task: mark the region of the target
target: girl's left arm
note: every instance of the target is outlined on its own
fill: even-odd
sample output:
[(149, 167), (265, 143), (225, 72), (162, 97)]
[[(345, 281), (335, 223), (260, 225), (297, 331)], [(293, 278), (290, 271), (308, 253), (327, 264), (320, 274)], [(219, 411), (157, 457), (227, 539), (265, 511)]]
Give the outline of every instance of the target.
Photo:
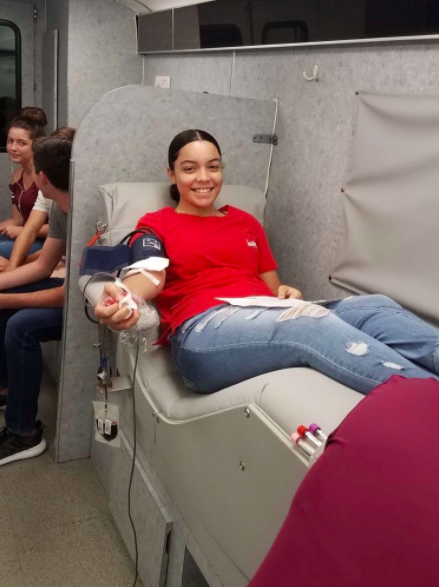
[(290, 286), (286, 285), (282, 285), (277, 273), (277, 271), (270, 271), (260, 274), (261, 279), (265, 282), (274, 295), (281, 299), (303, 299), (302, 293), (298, 290)]

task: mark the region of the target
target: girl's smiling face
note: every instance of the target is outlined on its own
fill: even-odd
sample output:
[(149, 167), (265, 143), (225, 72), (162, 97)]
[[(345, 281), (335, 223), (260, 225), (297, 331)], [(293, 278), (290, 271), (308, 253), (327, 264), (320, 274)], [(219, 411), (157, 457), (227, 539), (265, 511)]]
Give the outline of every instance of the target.
[(177, 185), (180, 196), (179, 209), (187, 212), (211, 209), (222, 188), (223, 182), (223, 177), (221, 156), (214, 144), (206, 140), (196, 140), (185, 145), (179, 152), (172, 169), (168, 167), (168, 173), (172, 183)]
[(33, 153), (32, 152), (32, 144), (33, 142), (28, 131), (24, 129), (13, 127), (9, 129), (7, 140), (7, 151), (12, 162), (24, 166), (32, 160)]

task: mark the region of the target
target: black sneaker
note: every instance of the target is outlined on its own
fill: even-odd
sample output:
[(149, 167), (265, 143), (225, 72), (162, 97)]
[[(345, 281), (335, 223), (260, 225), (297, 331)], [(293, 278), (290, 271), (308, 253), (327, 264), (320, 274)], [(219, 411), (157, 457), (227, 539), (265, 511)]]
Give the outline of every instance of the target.
[(46, 448), (46, 442), (43, 436), (43, 425), (39, 420), (36, 424), (36, 431), (32, 436), (26, 437), (17, 435), (9, 431), (4, 427), (0, 429), (0, 466), (16, 461), (35, 457), (43, 453)]
[(6, 409), (7, 403), (7, 395), (4, 395), (0, 394), (0, 411), (4, 411)]

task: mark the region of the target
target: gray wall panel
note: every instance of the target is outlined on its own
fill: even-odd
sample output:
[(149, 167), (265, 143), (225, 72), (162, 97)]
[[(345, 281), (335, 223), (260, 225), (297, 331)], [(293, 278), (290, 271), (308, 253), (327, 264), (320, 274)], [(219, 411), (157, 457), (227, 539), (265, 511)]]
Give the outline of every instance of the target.
[[(155, 86), (155, 75), (166, 75), (171, 77), (171, 88), (179, 90), (198, 92), (205, 92), (222, 95), (230, 95), (232, 56), (227, 52), (222, 54), (186, 54), (170, 56), (148, 57), (144, 58), (145, 67), (144, 80), (145, 85)], [(186, 73), (181, 75), (181, 70)]]
[[(227, 61), (232, 80), (232, 96), (268, 99), (279, 98), (280, 104), (277, 131), (281, 142), (274, 152), (266, 225), (271, 244), (278, 260), (282, 280), (301, 289), (307, 297), (315, 299), (340, 297), (348, 294), (328, 283), (328, 278), (334, 265), (336, 252), (343, 229), (342, 196), (340, 189), (348, 173), (355, 115), (355, 89), (382, 92), (425, 93), (437, 94), (439, 75), (437, 64), (439, 50), (436, 41), (421, 43), (340, 47), (281, 49), (272, 51), (237, 53), (233, 70), (231, 53), (197, 55), (145, 56), (145, 83), (153, 83), (152, 75), (171, 75), (171, 86), (176, 89), (196, 89), (200, 91), (217, 83), (217, 63), (220, 58), (224, 64), (223, 76), (227, 77)], [(319, 82), (306, 82), (301, 74), (305, 70), (310, 74), (315, 63), (320, 67)], [(200, 59), (204, 67), (199, 69)]]
[[(136, 54), (136, 34), (134, 14), (132, 10), (114, 0), (74, 0), (70, 5), (69, 17), (68, 82), (69, 101), (68, 120), (70, 126), (77, 127), (81, 119), (95, 102), (108, 91), (121, 86), (140, 83), (142, 78), (142, 58)], [(111, 115), (108, 120), (108, 126), (112, 123)]]
[(44, 59), (43, 101), (43, 108), (45, 111), (48, 122), (47, 133), (53, 132), (58, 126), (58, 81), (59, 31), (55, 29), (46, 32), (44, 38), (44, 47), (43, 51)]
[(43, 90), (42, 86), (43, 76), (43, 39), (46, 23), (46, 16), (45, 12), (46, 6), (46, 0), (29, 0), (29, 3), (33, 5), (37, 10), (37, 19), (35, 23), (34, 36), (34, 77), (36, 84), (34, 91), (34, 105), (42, 107), (42, 94)]
[(50, 32), (56, 29), (59, 31), (58, 45), (58, 126), (66, 126), (68, 122), (68, 97), (67, 82), (68, 60), (69, 11), (69, 0), (46, 0), (46, 7), (47, 11), (46, 20), (46, 31)]
[[(59, 82), (58, 125), (78, 126), (81, 120), (93, 104), (106, 92), (127, 84), (140, 83), (142, 79), (143, 59), (136, 54), (135, 24), (133, 11), (115, 0), (80, 0), (68, 1), (48, 0), (47, 32), (59, 28)], [(93, 367), (86, 370), (80, 361), (64, 362), (63, 379), (69, 381), (75, 392), (73, 398), (66, 395), (59, 408), (58, 445), (58, 459), (63, 461), (88, 456), (90, 449), (90, 421), (86, 415), (92, 413), (89, 398), (80, 405), (75, 404), (75, 397), (94, 384), (95, 358), (93, 354)], [(82, 315), (71, 323), (68, 339), (64, 343), (68, 350), (68, 356), (75, 356), (84, 339)], [(106, 113), (104, 135), (113, 123), (112, 111)], [(78, 245), (73, 244), (73, 256), (77, 259), (81, 252), (84, 242)], [(84, 373), (90, 374), (84, 382)]]
[[(97, 329), (86, 321), (83, 311), (82, 296), (77, 285), (79, 260), (84, 246), (94, 233), (97, 219), (97, 194), (99, 185), (119, 181), (166, 181), (167, 151), (170, 141), (176, 133), (187, 128), (203, 127), (218, 137), (226, 150), (226, 183), (247, 184), (263, 191), (268, 167), (269, 146), (252, 143), (252, 135), (257, 132), (266, 132), (272, 129), (275, 109), (274, 102), (178, 92), (140, 86), (130, 86), (113, 91), (102, 98), (85, 116), (76, 134), (73, 152), (74, 168), (74, 182), (71, 249), (71, 262), (67, 317), (65, 329), (65, 354), (60, 397), (58, 455), (60, 461), (89, 455), (91, 400), (94, 393), (98, 354), (93, 345), (97, 338)], [(245, 165), (233, 165), (231, 161), (245, 161)]]

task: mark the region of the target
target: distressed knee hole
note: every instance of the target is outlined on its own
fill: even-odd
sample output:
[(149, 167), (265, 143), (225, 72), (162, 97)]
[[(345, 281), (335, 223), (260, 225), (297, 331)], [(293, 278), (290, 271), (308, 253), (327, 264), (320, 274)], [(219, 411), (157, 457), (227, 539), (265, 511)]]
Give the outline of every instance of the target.
[(220, 314), (224, 313), (226, 310), (230, 310), (228, 306), (225, 306), (209, 315), (206, 319), (196, 325), (194, 331), (198, 333), (203, 331), (205, 328), (210, 322), (212, 320)]
[(220, 327), (227, 319), (237, 312), (243, 308), (240, 307), (234, 307), (233, 309), (227, 308), (230, 310), (224, 314), (219, 321), (215, 324), (214, 328), (216, 329)]
[(259, 316), (259, 315), (265, 311), (266, 311), (267, 308), (259, 308), (259, 309), (255, 311), (245, 318), (245, 320), (252, 320)]
[(364, 356), (368, 354), (369, 352), (369, 346), (367, 343), (361, 342), (351, 342), (346, 345), (346, 351), (351, 354), (358, 356)]
[(381, 361), (381, 364), (385, 367), (394, 370), (403, 370), (404, 368), (404, 367), (398, 364), (392, 362), (386, 361)]
[(321, 318), (328, 315), (330, 312), (330, 310), (315, 304), (308, 302), (304, 302), (300, 300), (296, 300), (297, 304), (293, 306), (288, 308), (279, 315), (276, 321), (281, 322), (302, 317)]

